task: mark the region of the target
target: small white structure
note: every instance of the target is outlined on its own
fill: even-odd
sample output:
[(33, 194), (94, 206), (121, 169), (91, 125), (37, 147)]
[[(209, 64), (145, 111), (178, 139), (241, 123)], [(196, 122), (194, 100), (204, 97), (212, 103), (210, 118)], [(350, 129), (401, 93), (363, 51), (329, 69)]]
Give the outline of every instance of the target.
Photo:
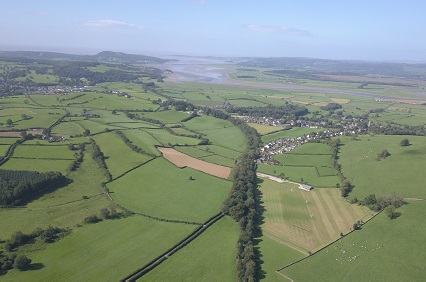
[(303, 190), (309, 191), (313, 189), (313, 187), (309, 185), (303, 184), (299, 184), (299, 188)]

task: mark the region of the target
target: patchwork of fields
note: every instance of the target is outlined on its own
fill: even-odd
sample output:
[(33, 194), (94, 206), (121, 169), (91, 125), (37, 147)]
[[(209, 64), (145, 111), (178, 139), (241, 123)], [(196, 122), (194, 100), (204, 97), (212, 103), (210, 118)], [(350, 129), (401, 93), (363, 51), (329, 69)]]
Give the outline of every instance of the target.
[[(59, 171), (66, 177), (66, 182), (59, 187), (31, 195), (21, 207), (0, 207), (0, 260), (9, 255), (5, 248), (32, 258), (29, 271), (0, 270), (0, 281), (89, 281), (120, 280), (175, 245), (220, 212), (233, 186), (232, 170), (246, 149), (247, 141), (243, 132), (231, 122), (205, 114), (191, 115), (189, 106), (163, 103), (168, 97), (200, 107), (214, 106), (225, 111), (233, 107), (249, 107), (280, 106), (292, 103), (305, 106), (309, 111), (305, 118), (325, 117), (337, 123), (355, 116), (362, 116), (376, 123), (424, 127), (426, 115), (422, 103), (413, 103), (412, 89), (374, 85), (367, 89), (359, 88), (359, 83), (296, 79), (283, 88), (278, 87), (287, 78), (269, 74), (268, 69), (233, 70), (234, 86), (199, 83), (166, 83), (144, 76), (132, 83), (116, 82), (103, 83), (72, 93), (18, 95), (0, 98), (0, 141), (1, 169), (44, 172)], [(259, 265), (258, 280), (273, 281), (310, 281), (383, 280), (422, 281), (425, 271), (424, 235), (426, 228), (423, 218), (425, 200), (426, 137), (422, 136), (402, 135), (361, 135), (342, 136), (337, 160), (343, 174), (354, 186), (346, 200), (338, 189), (342, 182), (333, 164), (331, 147), (322, 143), (307, 143), (290, 152), (274, 156), (275, 165), (258, 164), (257, 171), (296, 182), (314, 186), (313, 190), (305, 191), (288, 182), (279, 183), (268, 179), (258, 179), (258, 206), (260, 231), (253, 243)], [(225, 215), (186, 245), (138, 280), (145, 281), (189, 280), (194, 281), (238, 281), (235, 264), (241, 225)], [(369, 220), (375, 213), (363, 206), (349, 203), (350, 198), (362, 199), (370, 193), (379, 197), (398, 193), (408, 202), (397, 210), (401, 216), (391, 221), (383, 211), (358, 230), (352, 232), (354, 222)], [(284, 128), (254, 123), (249, 125), (257, 130), (264, 144), (282, 138), (292, 138), (325, 130), (321, 128)], [(53, 243), (35, 239), (16, 246), (7, 245), (18, 230), (27, 234), (51, 226), (68, 229), (67, 235)], [(45, 76), (31, 70), (27, 76), (43, 83), (56, 83), (60, 80), (49, 71)], [(88, 68), (101, 72), (117, 69), (114, 65), (99, 65)], [(408, 101), (374, 99), (374, 95), (400, 96)], [(341, 105), (337, 111), (327, 111), (322, 108), (330, 103)], [(378, 161), (377, 155), (386, 148), (391, 155)], [(99, 222), (90, 224), (86, 218), (96, 216)], [(409, 146), (401, 146), (400, 141), (409, 138)], [(320, 91), (309, 91), (307, 87), (319, 87)], [(282, 269), (286, 265), (303, 258), (300, 262)], [(105, 210), (116, 215), (111, 218), (105, 215)], [(355, 91), (371, 96), (351, 95)], [(16, 81), (25, 81), (25, 76)]]
[(332, 155), (330, 146), (320, 143), (308, 143), (299, 147), (292, 151), (274, 156), (274, 160), (278, 161), (280, 165), (272, 165), (262, 164), (258, 165), (258, 171), (268, 174), (285, 178), (297, 182), (306, 183), (317, 188), (322, 188), (335, 187), (341, 180), (337, 177), (337, 173), (332, 164)]

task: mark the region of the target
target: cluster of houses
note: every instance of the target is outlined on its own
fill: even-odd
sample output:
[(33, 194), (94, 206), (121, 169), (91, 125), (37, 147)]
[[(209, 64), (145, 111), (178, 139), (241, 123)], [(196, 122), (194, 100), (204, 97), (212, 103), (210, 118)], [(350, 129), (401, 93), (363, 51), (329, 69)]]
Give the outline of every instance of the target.
[(52, 136), (42, 135), (42, 140), (45, 140), (49, 142), (57, 142), (66, 141), (70, 139), (62, 136)]
[(273, 164), (277, 162), (273, 159), (275, 155), (280, 154), (291, 151), (304, 144), (310, 142), (318, 142), (325, 139), (339, 136), (361, 134), (367, 131), (364, 129), (358, 128), (353, 124), (348, 124), (350, 125), (345, 125), (338, 129), (330, 129), (319, 132), (313, 132), (309, 134), (293, 138), (282, 138), (268, 143), (264, 145), (260, 149), (260, 155), (258, 159), (257, 158), (257, 163), (264, 164)]
[(87, 91), (90, 86), (78, 87), (65, 87), (57, 88), (44, 86), (40, 86), (28, 85), (24, 83), (18, 82), (13, 82), (7, 81), (5, 82), (0, 82), (0, 93), (11, 95), (20, 94), (43, 94), (50, 95), (66, 93)]
[(271, 126), (282, 126), (280, 127), (289, 126), (306, 127), (313, 128), (317, 128), (322, 127), (326, 125), (326, 122), (322, 121), (318, 122), (319, 121), (313, 121), (297, 119), (293, 120), (276, 119), (268, 117), (261, 117), (243, 116), (238, 117), (248, 123), (256, 123)]

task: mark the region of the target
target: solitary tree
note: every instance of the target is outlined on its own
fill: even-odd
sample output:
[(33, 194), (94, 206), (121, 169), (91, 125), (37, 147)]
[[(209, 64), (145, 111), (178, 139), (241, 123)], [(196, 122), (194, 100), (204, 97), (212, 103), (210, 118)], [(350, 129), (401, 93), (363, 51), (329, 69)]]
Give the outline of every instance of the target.
[(406, 138), (402, 140), (401, 139), (400, 146), (406, 147), (404, 146), (409, 146), (410, 144), (409, 140)]
[(25, 270), (29, 269), (31, 264), (32, 260), (24, 255), (20, 254), (15, 258), (13, 266), (18, 269), (22, 271)]
[(392, 205), (388, 206), (385, 210), (385, 211), (387, 215), (390, 219), (395, 219), (401, 215), (400, 213), (395, 211), (395, 209), (396, 209), (394, 205)]
[(9, 118), (6, 122), (6, 123), (8, 126), (12, 126), (13, 125), (13, 121), (10, 119)]

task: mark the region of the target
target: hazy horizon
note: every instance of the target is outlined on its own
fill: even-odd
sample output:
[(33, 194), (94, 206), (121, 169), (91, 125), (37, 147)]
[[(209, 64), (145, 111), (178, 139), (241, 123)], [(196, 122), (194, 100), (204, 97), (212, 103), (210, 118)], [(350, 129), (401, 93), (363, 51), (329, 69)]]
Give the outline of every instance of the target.
[(37, 0), (31, 1), (20, 0), (1, 3), (2, 10), (7, 11), (0, 19), (0, 50), (24, 50), (47, 51), (82, 54), (91, 54), (106, 50), (158, 56), (182, 55), (228, 57), (305, 57), (327, 59), (397, 62), (426, 62), (426, 39), (422, 38), (423, 29), (426, 24), (426, 19), (423, 14), (426, 3), (412, 0), (396, 3), (380, 0), (372, 2), (363, 0), (352, 3), (343, 3), (339, 1), (309, 1), (290, 3), (276, 0), (258, 1), (190, 0), (156, 1), (129, 1), (122, 3), (111, 1), (80, 1), (67, 2), (48, 0)]

